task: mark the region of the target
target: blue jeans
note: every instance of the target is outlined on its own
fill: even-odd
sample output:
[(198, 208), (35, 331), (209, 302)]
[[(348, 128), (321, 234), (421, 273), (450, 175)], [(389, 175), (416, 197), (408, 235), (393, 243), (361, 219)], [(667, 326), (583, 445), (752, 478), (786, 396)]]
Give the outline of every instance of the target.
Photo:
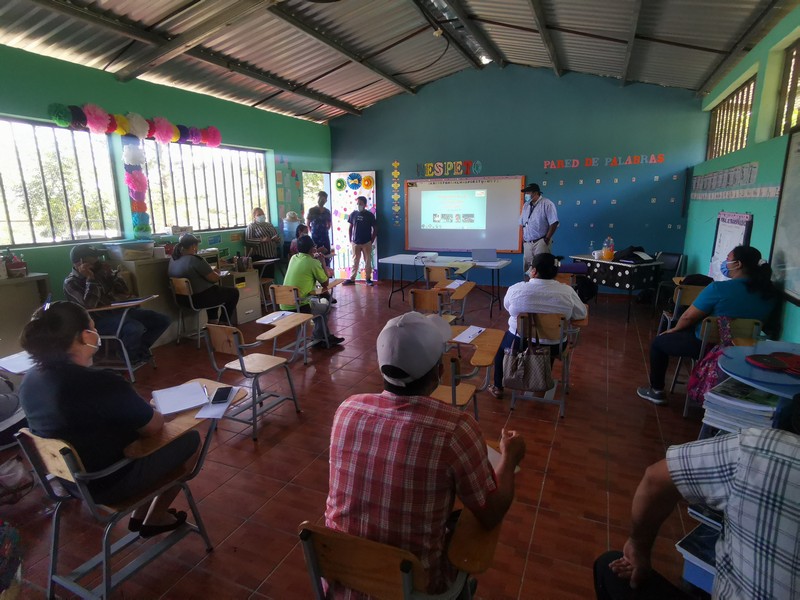
[[(145, 357), (150, 348), (171, 324), (171, 318), (161, 313), (136, 307), (129, 310), (127, 317), (120, 333), (120, 337), (132, 361), (136, 361)], [(100, 313), (92, 313), (97, 331), (102, 335), (115, 335), (124, 311), (119, 309)]]

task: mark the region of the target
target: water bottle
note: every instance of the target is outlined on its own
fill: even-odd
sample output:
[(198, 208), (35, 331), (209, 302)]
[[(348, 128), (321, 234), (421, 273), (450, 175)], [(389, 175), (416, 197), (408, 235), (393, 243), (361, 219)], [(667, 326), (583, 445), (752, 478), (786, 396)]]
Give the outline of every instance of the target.
[(589, 245), (589, 249), (588, 251), (589, 255), (593, 255), (593, 254), (595, 250), (593, 241), (590, 241)]

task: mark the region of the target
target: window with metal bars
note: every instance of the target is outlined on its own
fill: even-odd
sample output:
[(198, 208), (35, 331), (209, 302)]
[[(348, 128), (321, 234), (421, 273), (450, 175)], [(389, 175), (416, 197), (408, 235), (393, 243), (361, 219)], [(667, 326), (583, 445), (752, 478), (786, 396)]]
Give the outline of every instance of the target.
[(775, 135), (780, 136), (787, 132), (798, 123), (798, 115), (800, 115), (800, 94), (798, 94), (798, 79), (800, 75), (800, 66), (798, 62), (800, 51), (800, 40), (786, 50), (783, 78), (781, 84)]
[(119, 206), (106, 136), (98, 136), (48, 125), (14, 120), (0, 119), (0, 246), (25, 246), (94, 239), (113, 239), (122, 237), (119, 215)]
[(746, 146), (756, 80), (755, 75), (735, 91), (716, 107), (712, 111), (709, 129), (707, 152), (707, 159), (712, 159), (736, 151)]
[(149, 183), (147, 197), (153, 232), (161, 233), (175, 226), (192, 226), (196, 231), (242, 227), (250, 222), (253, 208), (260, 207), (268, 214), (265, 153), (232, 148), (212, 148), (182, 144), (161, 145), (153, 141), (145, 141), (146, 164), (145, 168)]

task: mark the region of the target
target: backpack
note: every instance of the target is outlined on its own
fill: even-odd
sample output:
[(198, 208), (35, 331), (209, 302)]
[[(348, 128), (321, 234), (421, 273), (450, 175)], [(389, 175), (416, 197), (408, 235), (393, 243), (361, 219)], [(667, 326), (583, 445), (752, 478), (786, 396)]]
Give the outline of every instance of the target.
[(721, 343), (715, 345), (702, 357), (698, 361), (691, 373), (687, 386), (688, 397), (696, 403), (703, 406), (705, 393), (717, 385), (721, 381), (718, 366), (719, 359), (723, 354), (725, 348), (732, 345), (731, 327), (731, 319), (727, 317), (717, 317)]

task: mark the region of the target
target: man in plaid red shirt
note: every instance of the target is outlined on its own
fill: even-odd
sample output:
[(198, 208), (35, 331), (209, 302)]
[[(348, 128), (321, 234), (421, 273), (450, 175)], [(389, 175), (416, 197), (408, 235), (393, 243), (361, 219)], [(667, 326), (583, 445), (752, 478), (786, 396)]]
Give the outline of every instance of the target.
[[(455, 578), (455, 570), (446, 558), (447, 524), (457, 496), (488, 530), (502, 520), (514, 497), (514, 470), (525, 455), (525, 441), (513, 431), (503, 431), (500, 447), (502, 457), (496, 472), (490, 465), (484, 440), (476, 421), (467, 413), (429, 397), (437, 386), (445, 344), (451, 337), (450, 326), (436, 314), (428, 317), (412, 312), (390, 320), (377, 339), (378, 360), (384, 379), (384, 393), (355, 395), (344, 401), (336, 412), (331, 437), (330, 460), (330, 488), (325, 516), (327, 527), (409, 550), (417, 556), (429, 575), (428, 593), (440, 593)], [(335, 589), (336, 598), (356, 598), (350, 590)]]

